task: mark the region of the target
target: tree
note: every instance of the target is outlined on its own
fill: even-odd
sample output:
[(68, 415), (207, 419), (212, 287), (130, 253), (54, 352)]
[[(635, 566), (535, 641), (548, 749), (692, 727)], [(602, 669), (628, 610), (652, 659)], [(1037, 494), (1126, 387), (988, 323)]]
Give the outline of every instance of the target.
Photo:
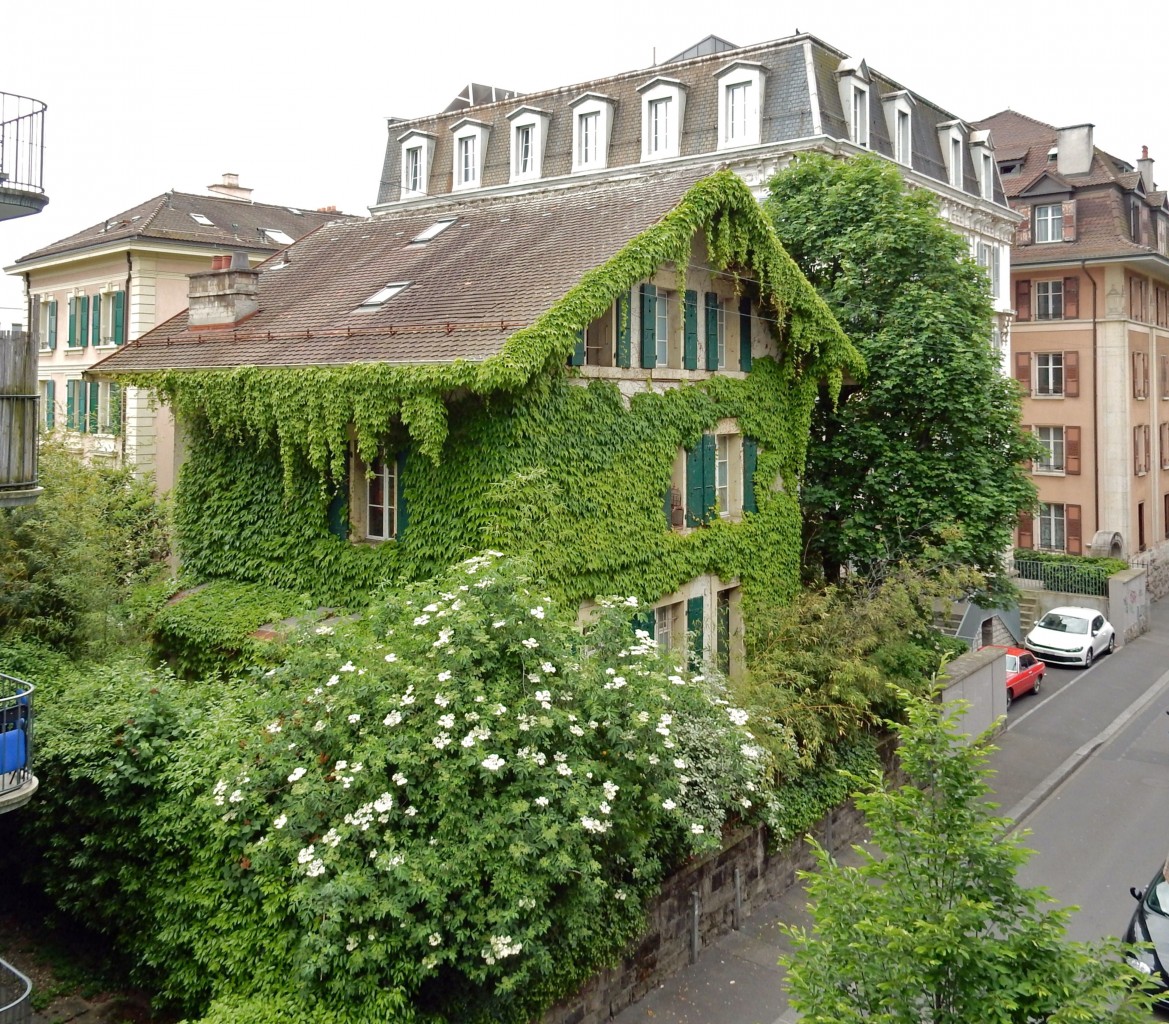
[(1004, 376), (990, 342), (992, 311), (985, 273), (969, 259), (964, 241), (939, 218), (934, 196), (925, 190), (908, 191), (894, 168), (874, 157), (842, 162), (817, 155), (800, 158), (772, 179), (766, 206), (783, 244), (824, 298), (867, 362), (867, 375), (834, 406), (826, 397), (817, 411), (802, 494), (806, 526), (805, 565), (820, 565), (830, 581), (848, 564), (866, 572), (891, 560), (917, 560), (925, 553), (994, 574), (1020, 512), (1034, 506), (1035, 491), (1024, 471), (1024, 462), (1035, 455), (1034, 442), (1020, 428), (1020, 397), (1015, 381)]
[(1021, 887), (1014, 874), (1028, 856), (1008, 819), (993, 816), (993, 804), (985, 803), (988, 747), (982, 741), (966, 744), (956, 735), (953, 713), (941, 712), (931, 700), (906, 697), (908, 723), (898, 726), (901, 764), (908, 781), (897, 787), (878, 774), (855, 799), (864, 812), (880, 857), (858, 848), (864, 862), (858, 867), (837, 866), (822, 848), (817, 851), (819, 871), (805, 874), (814, 929), (786, 928), (795, 950), (784, 960), (792, 1003), (808, 1024), (847, 1024), (864, 1021), (886, 1024), (1005, 1024), (1148, 1021), (1148, 994), (1133, 986), (1138, 976), (1122, 960), (1117, 943), (1089, 944), (1068, 942), (1064, 936), (1070, 909), (1052, 909), (1043, 889)]

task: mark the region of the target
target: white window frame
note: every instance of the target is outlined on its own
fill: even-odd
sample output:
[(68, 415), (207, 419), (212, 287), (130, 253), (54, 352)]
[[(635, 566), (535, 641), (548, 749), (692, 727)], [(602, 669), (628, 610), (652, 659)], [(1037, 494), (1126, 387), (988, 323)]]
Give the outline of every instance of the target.
[(948, 184), (961, 191), (964, 187), (964, 178), (963, 169), (967, 139), (966, 132), (963, 123), (959, 121), (949, 121), (938, 126), (938, 135), (946, 168)]
[[(608, 165), (608, 154), (615, 107), (615, 101), (608, 97), (595, 93), (585, 93), (570, 104), (573, 118), (573, 140), (572, 173), (580, 173), (606, 169)], [(595, 130), (594, 144), (587, 153), (582, 151), (582, 124), (584, 118), (594, 118)]]
[(1063, 204), (1060, 202), (1052, 204), (1037, 204), (1034, 208), (1034, 215), (1032, 240), (1037, 243), (1063, 242)]
[(979, 183), (979, 195), (984, 199), (993, 201), (994, 197), (995, 174), (997, 169), (997, 162), (995, 158), (992, 138), (989, 130), (979, 130), (970, 132), (968, 140), (976, 177)]
[(870, 143), (869, 104), (869, 90), (865, 87), (854, 83), (851, 90), (850, 117), (850, 132), (853, 142), (860, 147), (869, 148)]
[[(1034, 314), (1036, 320), (1064, 320), (1064, 295), (1062, 278), (1034, 281)], [(1058, 312), (1054, 311), (1058, 304)]]
[[(38, 352), (50, 352), (49, 321), (50, 308), (55, 296), (51, 294), (45, 294), (38, 297), (38, 316), (36, 326)], [(58, 320), (57, 324), (58, 340), (60, 332), (60, 311), (61, 305), (58, 301)]]
[[(406, 200), (428, 195), (430, 171), (432, 166), (436, 137), (429, 133), (414, 130), (398, 137), (401, 157), (401, 199)], [(415, 149), (420, 150), (418, 171), (417, 188), (412, 187), (413, 183), (408, 176), (408, 153)]]
[(1062, 552), (1066, 551), (1066, 506), (1062, 503), (1045, 503), (1040, 503), (1040, 508), (1035, 518), (1035, 536), (1039, 550)]
[[(734, 453), (733, 449), (737, 448), (737, 453), (741, 461), (742, 455), (741, 439), (737, 435), (717, 434), (715, 445), (715, 491), (718, 514), (723, 518), (729, 518), (731, 514), (731, 461)], [(738, 441), (738, 445), (733, 444)]]
[(1040, 397), (1063, 397), (1066, 389), (1064, 355), (1062, 351), (1055, 352), (1038, 352), (1034, 353), (1035, 373), (1035, 396)]
[(737, 61), (722, 68), (714, 75), (718, 90), (718, 150), (733, 149), (760, 144), (762, 140), (761, 128), (766, 69), (760, 63)]
[(655, 347), (655, 357), (658, 367), (669, 367), (670, 357), (669, 292), (659, 287), (655, 291), (655, 320), (654, 325)]
[(487, 123), (468, 118), (463, 118), (450, 127), (453, 137), (452, 154), (452, 191), (467, 191), (481, 188), (485, 155), (492, 127)]
[[(522, 106), (507, 116), (511, 126), (511, 161), (510, 182), (537, 180), (543, 176), (543, 164), (551, 115), (547, 112), (531, 106)], [(527, 161), (525, 166), (523, 148), (525, 135), (528, 143)]]
[(422, 168), (423, 160), (423, 149), (421, 145), (407, 147), (404, 151), (403, 180), (403, 190), (415, 194), (421, 193), (423, 188), (422, 184), (423, 180)]
[(653, 161), (674, 158), (680, 156), (680, 141), (685, 119), (686, 87), (680, 82), (672, 79), (657, 78), (639, 88), (642, 98), (642, 161)]
[(719, 370), (726, 370), (726, 326), (727, 302), (721, 296), (717, 298), (716, 315), (716, 333), (717, 365)]
[(1066, 434), (1064, 426), (1052, 426), (1040, 425), (1035, 428), (1036, 434), (1047, 453), (1046, 457), (1034, 462), (1034, 472), (1047, 475), (1064, 475), (1066, 471)]
[(906, 89), (884, 95), (882, 99), (887, 128), (893, 145), (894, 159), (899, 163), (906, 166), (912, 166), (913, 152), (913, 114), (916, 102), (911, 94)]
[[(397, 517), (397, 461), (393, 456), (387, 457), (385, 452), (379, 452), (371, 467), (372, 475), (366, 478), (364, 494), (365, 530), (365, 540), (379, 542), (397, 538)], [(382, 488), (381, 503), (376, 505), (373, 500), (373, 488), (380, 483)], [(373, 511), (376, 507), (381, 510), (376, 526), (383, 531), (379, 534), (374, 532), (375, 518)]]

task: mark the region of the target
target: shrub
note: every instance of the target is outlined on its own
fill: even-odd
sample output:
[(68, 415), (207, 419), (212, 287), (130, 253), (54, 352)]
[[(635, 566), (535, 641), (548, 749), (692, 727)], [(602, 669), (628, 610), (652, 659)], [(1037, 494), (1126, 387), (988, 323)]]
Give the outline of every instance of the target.
[(1022, 549), (1015, 549), (1015, 570), (1019, 578), (1043, 581), (1045, 589), (1068, 593), (1103, 596), (1107, 594), (1107, 580), (1114, 573), (1128, 569), (1127, 563), (1119, 559), (1078, 556)]

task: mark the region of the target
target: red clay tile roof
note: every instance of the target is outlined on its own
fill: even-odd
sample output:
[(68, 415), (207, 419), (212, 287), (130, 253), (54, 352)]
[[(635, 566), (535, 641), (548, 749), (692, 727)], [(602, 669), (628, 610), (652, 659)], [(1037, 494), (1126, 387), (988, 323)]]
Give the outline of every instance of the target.
[[(319, 365), (371, 362), (422, 364), (481, 360), (499, 351), (511, 333), (534, 322), (583, 277), (675, 207), (691, 186), (714, 169), (714, 165), (671, 173), (639, 173), (608, 181), (396, 212), (369, 221), (334, 223), (310, 235), (261, 266), (258, 287), (259, 311), (236, 330), (188, 330), (186, 311), (97, 363), (94, 372)], [(357, 308), (387, 284), (407, 281), (410, 285), (372, 312)], [(456, 217), (451, 226), (426, 243), (410, 241), (439, 219)]]
[[(56, 255), (105, 246), (118, 242), (137, 240), (175, 241), (222, 249), (275, 252), (287, 245), (263, 233), (267, 228), (297, 240), (323, 224), (348, 217), (342, 214), (236, 200), (225, 197), (169, 192), (150, 199), (102, 222), (21, 257), (17, 265)], [(205, 225), (191, 215), (196, 214), (211, 223)]]

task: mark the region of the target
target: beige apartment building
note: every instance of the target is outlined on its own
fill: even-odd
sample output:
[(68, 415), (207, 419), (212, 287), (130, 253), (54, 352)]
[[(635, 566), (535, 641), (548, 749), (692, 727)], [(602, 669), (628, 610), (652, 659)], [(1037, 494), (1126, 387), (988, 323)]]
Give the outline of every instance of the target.
[(1023, 419), (1047, 451), (1031, 468), (1041, 502), (1038, 513), (1020, 521), (1017, 537), (1019, 547), (1076, 554), (1107, 554), (1129, 557), (1154, 548), (1169, 539), (1169, 206), (1153, 180), (1153, 162), (1145, 151), (1135, 166), (1094, 147), (1092, 124), (1058, 129), (1013, 111), (1004, 111), (976, 125), (993, 133), (1002, 184), (1013, 208), (1024, 215), (1012, 250), (1011, 285), (1016, 317), (1011, 332), (1012, 369), (1025, 392)]
[(83, 375), (99, 359), (183, 311), (188, 305), (188, 278), (243, 253), (252, 267), (324, 224), (339, 219), (335, 209), (315, 210), (252, 202), (235, 174), (228, 174), (204, 196), (170, 191), (24, 256), (4, 270), (24, 278), (30, 331), (37, 340), (41, 427), (60, 432), (70, 446), (92, 458), (104, 458), (142, 472), (153, 471), (159, 491), (169, 490), (175, 482), (174, 417), (149, 392), (106, 380), (86, 380)]

